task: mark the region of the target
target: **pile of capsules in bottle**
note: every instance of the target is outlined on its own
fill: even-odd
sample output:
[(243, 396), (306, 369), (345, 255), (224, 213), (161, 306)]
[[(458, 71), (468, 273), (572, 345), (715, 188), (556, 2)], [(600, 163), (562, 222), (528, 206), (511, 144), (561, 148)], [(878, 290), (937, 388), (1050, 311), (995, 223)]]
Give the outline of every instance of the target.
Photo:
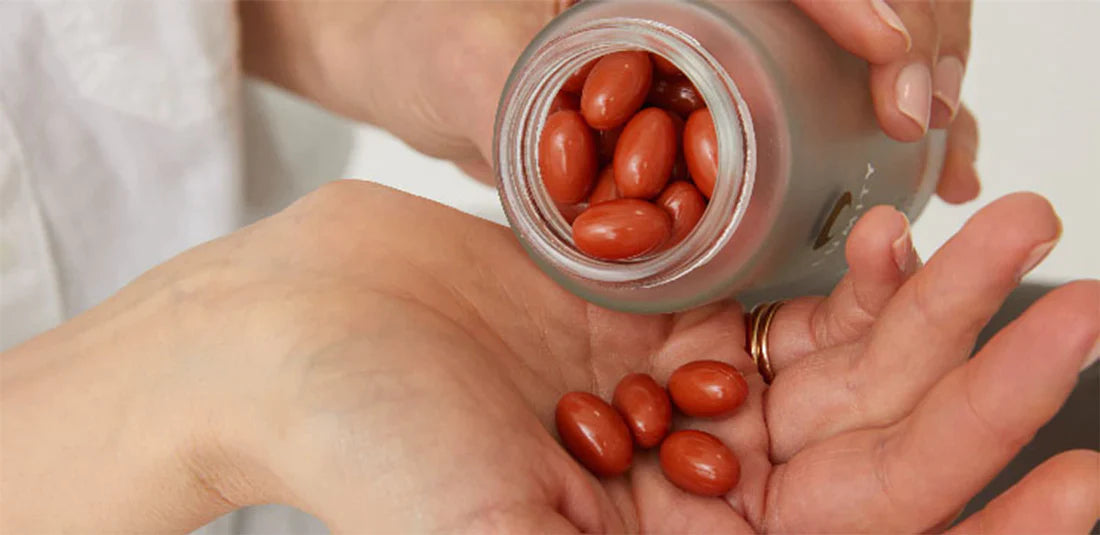
[(579, 69), (564, 84), (552, 103), (539, 138), (539, 171), (546, 190), (572, 228), (574, 243), (581, 252), (600, 260), (620, 261), (641, 257), (668, 248), (685, 239), (701, 218), (714, 188), (718, 162), (716, 135), (713, 120), (695, 86), (673, 65), (662, 57), (642, 51), (623, 51), (602, 56)]
[(733, 366), (720, 361), (701, 360), (684, 364), (670, 375), (666, 391), (648, 374), (633, 373), (623, 377), (615, 388), (611, 404), (588, 392), (569, 392), (559, 399), (555, 414), (556, 429), (564, 446), (588, 470), (601, 477), (614, 477), (626, 472), (632, 464), (634, 446), (644, 449), (659, 446), (659, 462), (666, 479), (683, 490), (700, 496), (723, 496), (734, 488), (740, 479), (740, 463), (735, 454), (715, 436), (699, 430), (671, 430), (673, 421), (673, 405), (684, 415), (697, 418), (724, 418), (735, 412), (745, 401), (748, 391), (746, 380)]

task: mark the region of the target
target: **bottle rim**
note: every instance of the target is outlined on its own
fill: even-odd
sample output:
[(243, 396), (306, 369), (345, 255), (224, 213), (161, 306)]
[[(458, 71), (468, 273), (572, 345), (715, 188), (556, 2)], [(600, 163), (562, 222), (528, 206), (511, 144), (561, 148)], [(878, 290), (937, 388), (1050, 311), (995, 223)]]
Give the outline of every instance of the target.
[[(494, 151), (499, 194), (507, 218), (525, 248), (559, 275), (615, 286), (652, 287), (672, 282), (709, 261), (730, 241), (744, 215), (752, 194), (756, 162), (756, 146), (751, 113), (737, 86), (725, 69), (696, 39), (674, 27), (651, 20), (627, 17), (601, 18), (571, 27), (568, 18), (574, 13), (566, 12), (534, 39), (513, 69), (498, 111)], [(604, 261), (587, 256), (574, 246), (570, 227), (543, 186), (538, 165), (538, 139), (553, 100), (571, 74), (596, 57), (623, 50), (642, 50), (663, 56), (679, 68), (697, 88), (715, 120), (718, 148), (718, 178), (707, 208), (694, 230), (678, 244), (652, 254), (621, 262)]]

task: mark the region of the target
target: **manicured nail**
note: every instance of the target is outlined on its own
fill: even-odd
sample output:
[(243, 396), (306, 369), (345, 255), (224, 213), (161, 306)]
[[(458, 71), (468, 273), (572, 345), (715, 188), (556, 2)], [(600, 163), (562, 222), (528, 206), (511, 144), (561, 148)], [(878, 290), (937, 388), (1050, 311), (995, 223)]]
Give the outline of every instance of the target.
[(932, 84), (931, 74), (927, 66), (919, 62), (908, 65), (901, 70), (896, 81), (895, 93), (896, 103), (900, 111), (918, 124), (923, 132), (927, 130), (931, 108)]
[(908, 273), (909, 264), (913, 248), (909, 221), (906, 215), (902, 212), (898, 212), (902, 219), (904, 227), (902, 233), (892, 244), (892, 251), (895, 263), (901, 273)]
[(1036, 246), (1028, 255), (1017, 276), (1017, 280), (1020, 280), (1029, 273), (1043, 261), (1060, 240), (1060, 232), (1059, 236), (1049, 241)]
[(953, 56), (947, 56), (939, 59), (935, 67), (934, 84), (934, 97), (939, 100), (950, 109), (952, 119), (958, 110), (962, 81), (965, 70), (964, 66), (958, 58)]
[(902, 20), (894, 10), (889, 6), (885, 0), (871, 0), (871, 6), (879, 18), (887, 25), (894, 29), (904, 37), (906, 44), (906, 51), (910, 51), (912, 44), (912, 40), (910, 35)]

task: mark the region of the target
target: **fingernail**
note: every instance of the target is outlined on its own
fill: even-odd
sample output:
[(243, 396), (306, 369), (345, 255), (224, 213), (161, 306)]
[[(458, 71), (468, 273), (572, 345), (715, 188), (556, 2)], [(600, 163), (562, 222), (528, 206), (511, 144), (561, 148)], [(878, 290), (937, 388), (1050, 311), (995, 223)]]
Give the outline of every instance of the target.
[(892, 251), (895, 263), (901, 273), (908, 273), (909, 261), (912, 255), (912, 241), (909, 221), (906, 215), (899, 211), (904, 226), (902, 234), (892, 244)]
[(902, 20), (892, 8), (887, 4), (885, 0), (871, 0), (872, 7), (878, 17), (886, 24), (898, 32), (904, 37), (906, 44), (906, 51), (910, 51), (912, 44), (912, 40), (910, 35)]
[(904, 114), (916, 122), (923, 131), (927, 130), (930, 114), (932, 91), (932, 81), (931, 74), (927, 66), (922, 63), (913, 63), (901, 69), (896, 82), (895, 95), (898, 108)]
[(1017, 280), (1020, 280), (1029, 273), (1045, 259), (1053, 248), (1056, 246), (1060, 239), (1060, 232), (1059, 236), (1049, 241), (1036, 246), (1028, 255), (1021, 269), (1017, 275)]
[(934, 79), (934, 96), (950, 109), (953, 119), (958, 109), (962, 81), (965, 70), (964, 66), (960, 60), (953, 56), (947, 56), (939, 59), (936, 65)]

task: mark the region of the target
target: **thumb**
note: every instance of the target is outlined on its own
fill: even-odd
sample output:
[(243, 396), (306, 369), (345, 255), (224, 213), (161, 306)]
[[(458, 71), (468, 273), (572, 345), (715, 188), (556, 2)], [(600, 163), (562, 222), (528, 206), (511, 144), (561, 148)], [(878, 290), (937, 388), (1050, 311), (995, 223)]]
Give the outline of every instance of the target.
[(461, 128), (486, 161), (491, 161), (492, 141), (497, 107), (509, 75), (520, 55), (539, 30), (561, 11), (559, 1), (545, 0), (537, 3), (491, 3), (469, 18), (463, 36), (458, 37), (464, 42), (449, 45), (461, 51), (461, 55), (454, 58), (451, 73), (451, 83), (442, 84), (438, 96), (442, 108), (451, 110), (455, 126)]
[(792, 301), (779, 309), (773, 321), (774, 332), (784, 334), (770, 339), (770, 361), (776, 372), (792, 364), (803, 356), (828, 347), (853, 341), (866, 333), (895, 293), (920, 266), (920, 260), (912, 246), (908, 219), (904, 214), (889, 206), (876, 206), (862, 216), (847, 239), (845, 254), (850, 269), (827, 298), (804, 298)]

